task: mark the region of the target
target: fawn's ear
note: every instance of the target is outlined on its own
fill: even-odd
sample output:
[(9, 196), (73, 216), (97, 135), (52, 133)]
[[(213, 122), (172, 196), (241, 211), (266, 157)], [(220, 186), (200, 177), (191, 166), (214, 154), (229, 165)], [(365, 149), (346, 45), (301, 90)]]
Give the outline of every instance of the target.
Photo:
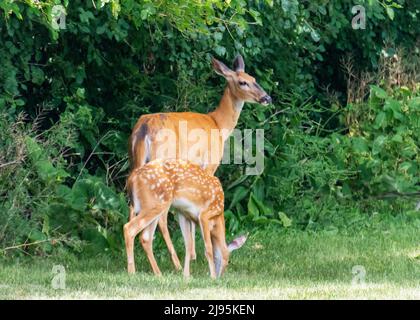
[(241, 248), (246, 241), (247, 240), (247, 236), (245, 235), (243, 235), (236, 238), (230, 243), (229, 242), (228, 248), (229, 252), (233, 252), (231, 251), (236, 250), (240, 248)]
[(218, 60), (213, 57), (212, 58), (212, 66), (216, 73), (226, 78), (231, 75), (232, 75), (233, 71), (225, 65), (225, 64)]

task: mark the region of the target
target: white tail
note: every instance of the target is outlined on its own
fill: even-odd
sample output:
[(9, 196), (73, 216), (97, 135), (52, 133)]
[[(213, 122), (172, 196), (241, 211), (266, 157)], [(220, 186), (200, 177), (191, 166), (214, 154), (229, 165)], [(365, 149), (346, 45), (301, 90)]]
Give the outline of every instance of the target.
[(124, 227), (124, 234), (127, 253), (128, 273), (135, 273), (134, 254), (134, 238), (142, 231), (141, 239), (142, 244), (153, 270), (156, 275), (160, 275), (161, 273), (153, 254), (153, 236), (157, 223), (161, 216), (167, 213), (171, 205), (180, 210), (180, 224), (185, 243), (186, 253), (184, 269), (184, 276), (190, 276), (189, 264), (193, 253), (191, 229), (194, 223), (198, 224), (201, 230), (211, 277), (214, 278), (221, 275), (228, 264), (230, 252), (241, 247), (246, 240), (244, 236), (236, 238), (231, 244), (227, 245), (225, 239), (224, 204), (224, 194), (219, 179), (207, 173), (197, 165), (183, 160), (158, 160), (150, 162), (140, 168), (133, 170), (128, 179), (128, 187), (132, 199), (130, 211), (134, 215)]

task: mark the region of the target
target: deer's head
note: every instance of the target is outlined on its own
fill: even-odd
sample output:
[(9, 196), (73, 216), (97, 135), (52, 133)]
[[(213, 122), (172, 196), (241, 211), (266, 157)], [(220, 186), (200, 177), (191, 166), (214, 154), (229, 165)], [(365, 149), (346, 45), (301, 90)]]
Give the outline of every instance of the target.
[(212, 63), (214, 70), (228, 81), (228, 86), (232, 93), (236, 98), (245, 102), (255, 103), (259, 103), (263, 105), (267, 105), (271, 103), (272, 99), (256, 81), (254, 77), (245, 72), (245, 64), (241, 55), (238, 55), (235, 59), (233, 65), (233, 70), (229, 68), (223, 63), (212, 57)]
[[(225, 250), (225, 254), (223, 257), (222, 250), (216, 246), (214, 248), (214, 261), (216, 270), (216, 274), (219, 278), (224, 272), (229, 262), (230, 253), (235, 250), (241, 248), (246, 241), (247, 240), (247, 236), (245, 235), (241, 235), (243, 236), (236, 237), (232, 242), (227, 245), (227, 253)], [(217, 241), (215, 241), (215, 244), (217, 244)]]

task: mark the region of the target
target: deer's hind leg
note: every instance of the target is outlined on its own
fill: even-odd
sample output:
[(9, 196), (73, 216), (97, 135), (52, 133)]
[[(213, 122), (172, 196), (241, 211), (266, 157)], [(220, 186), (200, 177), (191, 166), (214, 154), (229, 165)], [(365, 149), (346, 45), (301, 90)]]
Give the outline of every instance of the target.
[(176, 269), (179, 270), (181, 269), (181, 265), (178, 257), (173, 244), (171, 240), (169, 232), (167, 223), (168, 215), (168, 211), (164, 212), (159, 219), (158, 223), (160, 231), (162, 235), (167, 246), (169, 252), (171, 256), (172, 261)]
[[(155, 230), (158, 223), (159, 217), (154, 220), (144, 229), (143, 230), (140, 236), (140, 241), (144, 250), (145, 250), (147, 256), (150, 264), (155, 275), (161, 275), (161, 272), (158, 266), (154, 256), (153, 249), (153, 243)], [(163, 212), (162, 215), (164, 214)]]
[[(136, 216), (124, 225), (124, 235), (126, 247), (128, 267), (128, 273), (135, 273), (134, 254), (134, 239), (141, 231), (154, 222), (165, 212), (169, 209), (169, 204), (159, 204), (150, 209), (146, 208), (142, 208), (138, 215)], [(153, 255), (151, 256), (152, 260), (151, 263), (153, 269), (153, 263), (158, 267)]]

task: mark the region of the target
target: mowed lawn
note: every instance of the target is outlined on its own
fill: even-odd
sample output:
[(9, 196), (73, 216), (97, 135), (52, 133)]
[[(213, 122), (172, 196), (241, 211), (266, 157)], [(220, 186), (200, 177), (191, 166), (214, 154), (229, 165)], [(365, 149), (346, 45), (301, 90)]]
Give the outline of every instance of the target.
[[(232, 254), (230, 264), (225, 275), (220, 279), (213, 281), (209, 278), (201, 240), (197, 237), (197, 260), (192, 262), (192, 277), (186, 281), (180, 272), (174, 272), (165, 248), (159, 239), (155, 250), (158, 262), (164, 275), (160, 278), (153, 276), (140, 246), (136, 243), (136, 257), (137, 273), (130, 277), (125, 270), (125, 255), (121, 254), (121, 258), (113, 257), (79, 258), (68, 256), (62, 259), (56, 257), (44, 258), (23, 258), (0, 262), (0, 299), (206, 299), (393, 299), (420, 299), (420, 231), (414, 224), (397, 224), (386, 228), (349, 232), (308, 232), (292, 230), (278, 230), (251, 232), (245, 246)], [(52, 266), (62, 264), (66, 271), (65, 289), (54, 289), (52, 282), (54, 275)], [(174, 234), (176, 245), (181, 258), (183, 253), (179, 234)]]

